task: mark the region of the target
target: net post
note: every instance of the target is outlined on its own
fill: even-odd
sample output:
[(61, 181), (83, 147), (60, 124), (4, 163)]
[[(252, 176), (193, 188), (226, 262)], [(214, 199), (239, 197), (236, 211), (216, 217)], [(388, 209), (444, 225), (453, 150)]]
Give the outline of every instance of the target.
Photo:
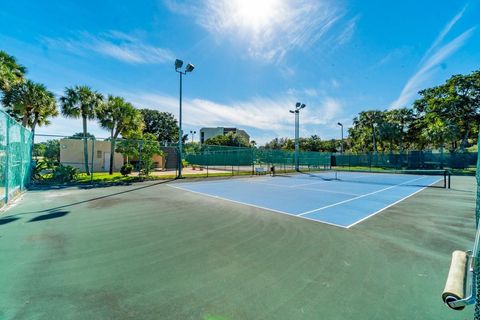
[(447, 172), (445, 169), (443, 172), (444, 179), (443, 180), (444, 184), (444, 188), (447, 188)]

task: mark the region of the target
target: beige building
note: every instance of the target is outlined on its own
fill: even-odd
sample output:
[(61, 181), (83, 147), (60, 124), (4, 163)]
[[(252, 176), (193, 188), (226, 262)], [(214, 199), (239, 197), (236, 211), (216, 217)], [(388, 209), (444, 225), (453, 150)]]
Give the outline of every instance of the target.
[[(77, 168), (81, 172), (85, 172), (84, 161), (84, 143), (82, 139), (62, 139), (60, 142), (60, 164), (67, 165)], [(93, 156), (93, 172), (108, 172), (110, 168), (110, 163), (111, 145), (110, 141), (94, 141)], [(114, 156), (113, 167), (113, 171), (119, 171), (124, 163), (124, 159), (123, 155), (119, 153), (115, 153)], [(92, 160), (92, 140), (88, 140), (88, 158), (89, 166), (91, 166)]]
[[(60, 164), (76, 167), (81, 172), (85, 172), (84, 159), (84, 145), (82, 139), (62, 139), (60, 142)], [(91, 167), (92, 161), (92, 151), (93, 151), (93, 172), (108, 172), (110, 168), (110, 163), (111, 145), (110, 141), (102, 141), (94, 140), (93, 150), (92, 149), (92, 140), (88, 140), (88, 158), (89, 167)], [(113, 171), (118, 172), (123, 165), (127, 161), (121, 153), (114, 152)], [(155, 169), (163, 169), (165, 164), (163, 156), (155, 155), (152, 158)], [(138, 159), (132, 158), (128, 161), (133, 164), (138, 163)]]

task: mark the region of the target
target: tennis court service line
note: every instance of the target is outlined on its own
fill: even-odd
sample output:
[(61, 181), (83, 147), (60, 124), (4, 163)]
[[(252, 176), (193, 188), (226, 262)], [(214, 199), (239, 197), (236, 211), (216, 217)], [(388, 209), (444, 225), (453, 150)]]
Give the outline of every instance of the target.
[(295, 185), (291, 185), (288, 187), (292, 188), (301, 187), (311, 185), (317, 184), (321, 184), (329, 182), (332, 182), (330, 181), (318, 181), (316, 182), (304, 183)]
[(357, 221), (346, 227), (347, 229), (352, 227), (364, 221), (393, 206), (403, 201), (424, 190), (430, 186), (435, 184), (442, 180), (443, 179), (439, 179), (429, 185), (424, 187), (419, 190), (416, 191), (409, 195), (404, 197), (377, 211)]
[(332, 207), (346, 203), (362, 198), (375, 194), (388, 190), (393, 188), (425, 178), (425, 176), (422, 177), (414, 179), (398, 184), (385, 188), (372, 192), (355, 197), (345, 200), (329, 205), (315, 209), (311, 210), (298, 214), (298, 216), (303, 216), (310, 213), (316, 212)]
[[(348, 195), (353, 196), (358, 196), (358, 194), (342, 192), (340, 191), (336, 191), (321, 189), (304, 188), (293, 186), (277, 185), (279, 184), (268, 183), (253, 181), (240, 181), (244, 183), (249, 183), (258, 184), (276, 187), (278, 188), (282, 188), (304, 190), (309, 191), (322, 192), (340, 194)], [(328, 182), (330, 181), (326, 181), (324, 182)]]

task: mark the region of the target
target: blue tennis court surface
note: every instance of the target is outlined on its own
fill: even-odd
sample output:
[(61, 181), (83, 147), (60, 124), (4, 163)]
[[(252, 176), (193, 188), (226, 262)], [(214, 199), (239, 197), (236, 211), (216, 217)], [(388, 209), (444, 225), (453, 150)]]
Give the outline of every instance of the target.
[(223, 180), (195, 182), (186, 182), (171, 184), (172, 187), (268, 210), (312, 220), (345, 228), (349, 228), (431, 185), (442, 185), (443, 177), (428, 175), (396, 174), (345, 172), (336, 173), (332, 171), (318, 174), (296, 174), (288, 176), (269, 176)]

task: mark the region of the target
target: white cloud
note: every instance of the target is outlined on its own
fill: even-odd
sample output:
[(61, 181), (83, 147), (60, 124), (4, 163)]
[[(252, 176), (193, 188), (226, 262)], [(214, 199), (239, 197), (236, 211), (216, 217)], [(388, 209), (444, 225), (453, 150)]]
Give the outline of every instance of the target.
[(389, 52), (380, 59), (372, 68), (374, 68), (379, 67), (391, 62), (393, 60), (398, 60), (407, 55), (410, 51), (410, 49), (405, 47), (401, 47), (403, 48), (396, 48)]
[(70, 39), (65, 39), (43, 38), (43, 40), (49, 47), (57, 49), (64, 50), (77, 54), (84, 54), (87, 52), (95, 52), (102, 55), (113, 58), (120, 61), (135, 64), (154, 64), (174, 61), (174, 55), (170, 50), (143, 43), (141, 40), (133, 36), (114, 30), (107, 33), (103, 33), (96, 36), (89, 33), (83, 32)]
[(426, 52), (424, 56), (421, 60), (421, 65), (415, 74), (408, 80), (397, 99), (390, 104), (390, 108), (397, 108), (404, 107), (414, 99), (419, 91), (430, 81), (437, 66), (439, 66), (446, 59), (464, 45), (466, 41), (472, 34), (476, 27), (473, 27), (467, 30), (446, 44), (442, 46), (439, 44), (443, 41), (447, 34), (463, 15), (466, 8), (465, 6), (458, 14), (453, 17), (451, 21), (442, 29), (430, 48)]
[(343, 31), (338, 35), (337, 40), (337, 45), (341, 45), (347, 43), (353, 36), (355, 32), (356, 28), (359, 18), (359, 16), (356, 16), (348, 21), (343, 27)]
[(422, 62), (427, 58), (434, 49), (438, 47), (444, 39), (445, 37), (453, 27), (463, 16), (468, 6), (468, 5), (464, 6), (461, 11), (457, 13), (441, 31), (433, 43), (424, 55), (421, 61)]
[[(240, 127), (248, 130), (255, 129), (252, 139), (260, 143), (268, 141), (275, 137), (291, 136), (294, 123), (294, 117), (289, 111), (296, 103), (295, 98), (286, 94), (274, 99), (266, 97), (258, 97), (247, 100), (228, 103), (220, 103), (204, 99), (183, 99), (183, 122), (184, 128), (194, 128), (224, 126), (229, 127)], [(328, 127), (342, 118), (343, 110), (342, 102), (334, 97), (315, 97), (310, 98), (306, 107), (301, 113), (302, 135), (319, 134), (318, 129)], [(140, 109), (146, 107), (172, 113), (178, 118), (179, 98), (167, 95), (124, 91), (113, 93), (121, 95)], [(52, 134), (68, 136), (82, 131), (81, 119), (68, 119), (61, 116), (53, 119), (51, 125), (39, 128), (37, 134)], [(88, 130), (97, 137), (105, 138), (110, 134), (94, 121), (89, 121)], [(39, 137), (40, 141), (47, 139)]]
[[(218, 0), (186, 1), (164, 0), (166, 7), (173, 12), (193, 16), (197, 23), (220, 40), (230, 41), (237, 46), (240, 42), (245, 48), (246, 55), (252, 58), (262, 59), (271, 62), (277, 62), (282, 61), (288, 52), (295, 49), (308, 50), (337, 25), (345, 15), (345, 10), (334, 1), (294, 0)], [(353, 18), (347, 22), (339, 35), (335, 37), (338, 44), (347, 42), (353, 34), (358, 18)]]
[(331, 82), (331, 86), (335, 89), (339, 88), (341, 85), (339, 81), (335, 79), (332, 79)]
[(427, 59), (418, 71), (408, 80), (398, 98), (390, 104), (390, 108), (397, 108), (404, 107), (414, 99), (418, 92), (432, 77), (435, 67), (439, 66), (443, 61), (460, 48), (471, 35), (475, 28), (471, 28), (460, 35), (450, 42), (443, 46)]
[(290, 88), (287, 90), (287, 94), (291, 96), (296, 96), (297, 98), (306, 97), (315, 97), (319, 95), (319, 93), (316, 89), (312, 88), (298, 89)]
[[(285, 95), (275, 99), (260, 97), (253, 98), (245, 101), (239, 101), (226, 104), (216, 102), (203, 99), (185, 99), (183, 102), (184, 114), (184, 124), (196, 127), (211, 126), (233, 126), (254, 128), (260, 130), (275, 132), (281, 132), (290, 129), (295, 118), (287, 111), (295, 105), (296, 101), (293, 97)], [(342, 105), (340, 101), (332, 97), (315, 98), (314, 102), (302, 111), (302, 123), (306, 125), (319, 125), (327, 123), (338, 117), (342, 110)], [(169, 96), (154, 94), (142, 93), (144, 94), (131, 93), (133, 94), (122, 94), (137, 105), (148, 106), (159, 110), (171, 112), (176, 115), (178, 114), (178, 98)]]

